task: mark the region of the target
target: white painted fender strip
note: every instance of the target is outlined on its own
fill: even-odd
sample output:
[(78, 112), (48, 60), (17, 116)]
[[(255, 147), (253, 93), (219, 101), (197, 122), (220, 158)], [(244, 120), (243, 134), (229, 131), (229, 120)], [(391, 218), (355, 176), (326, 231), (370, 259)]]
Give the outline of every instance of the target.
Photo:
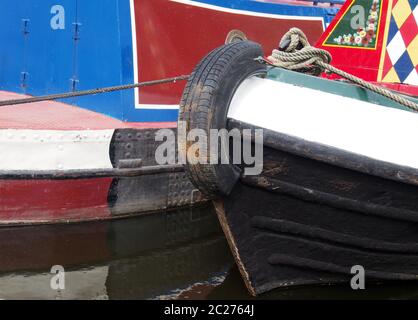
[(111, 163), (109, 154), (110, 144), (114, 130), (53, 131), (55, 130), (29, 130), (5, 129), (0, 131), (0, 170), (71, 170), (94, 169), (109, 169), (113, 168)]
[(300, 20), (323, 21), (323, 18), (318, 16), (287, 15), (279, 14), (275, 14), (252, 11), (236, 9), (227, 8), (220, 6), (205, 3), (191, 0), (170, 0), (170, 1), (192, 6), (199, 7), (207, 9), (212, 10), (229, 13), (233, 14), (244, 15), (259, 17), (277, 19)]
[(418, 135), (418, 114), (393, 108), (385, 107), (362, 101), (308, 88), (300, 87), (268, 79), (262, 79), (254, 77), (243, 82), (233, 97), (227, 117), (260, 127), (303, 139), (307, 141), (315, 142), (382, 161), (418, 169), (418, 148), (414, 146), (415, 139)]

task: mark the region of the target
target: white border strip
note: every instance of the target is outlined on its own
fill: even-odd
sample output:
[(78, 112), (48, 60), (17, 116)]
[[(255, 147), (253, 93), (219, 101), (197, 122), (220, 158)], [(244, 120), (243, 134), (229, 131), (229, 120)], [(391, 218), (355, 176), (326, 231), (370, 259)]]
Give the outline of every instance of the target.
[[(138, 56), (137, 45), (136, 22), (135, 11), (135, 6), (134, 1), (136, 0), (130, 0), (130, 13), (131, 23), (132, 45), (133, 55), (134, 77), (134, 83), (138, 83), (138, 61), (137, 54)], [(134, 88), (134, 102), (135, 108), (139, 105), (138, 96), (138, 88)]]
[(0, 132), (0, 170), (71, 170), (94, 169), (111, 169), (113, 168), (110, 158), (109, 151), (114, 129), (98, 130), (79, 130), (75, 131), (59, 130), (41, 130), (19, 129), (2, 129)]
[(166, 109), (170, 110), (179, 109), (179, 105), (177, 104), (143, 104), (139, 104), (138, 103), (137, 108), (139, 107), (142, 109)]
[[(134, 77), (134, 83), (138, 83), (139, 79), (138, 70), (139, 65), (138, 64), (137, 38), (136, 29), (135, 5), (134, 0), (130, 0), (130, 7), (131, 25), (132, 41), (133, 55)], [(140, 104), (138, 98), (139, 93), (139, 89), (135, 87), (134, 92), (134, 105), (135, 109), (143, 109), (160, 110), (164, 110), (168, 109), (170, 110), (179, 108), (179, 105), (175, 105), (153, 104)]]
[(235, 14), (243, 15), (260, 17), (277, 19), (300, 20), (302, 16), (306, 20), (310, 20), (319, 21), (324, 19), (322, 17), (312, 16), (287, 15), (273, 14), (257, 12), (245, 10), (233, 9), (223, 7), (204, 3), (199, 2), (191, 0), (170, 0), (170, 1), (184, 4), (213, 10)]

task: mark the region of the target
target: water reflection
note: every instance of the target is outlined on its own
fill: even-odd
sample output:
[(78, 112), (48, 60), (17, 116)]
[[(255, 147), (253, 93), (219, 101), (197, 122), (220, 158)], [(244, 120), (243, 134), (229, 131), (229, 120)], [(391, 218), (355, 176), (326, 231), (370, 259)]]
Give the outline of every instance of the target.
[[(147, 299), (170, 298), (204, 298), (212, 289), (223, 281), (233, 262), (212, 207), (210, 204), (204, 206), (148, 215), (140, 217), (120, 220), (69, 225), (4, 228), (0, 229), (0, 299), (58, 299)], [(50, 282), (52, 276), (49, 272), (52, 265), (62, 265), (65, 269), (65, 290), (57, 291), (51, 289)]]
[[(111, 221), (65, 225), (6, 228), (0, 228), (0, 299), (252, 299), (247, 292), (220, 228), (211, 203), (203, 206), (153, 214), (135, 218)], [(414, 283), (396, 283), (381, 285), (366, 285), (366, 291), (353, 291), (348, 282), (344, 285), (335, 286), (285, 288), (262, 295), (259, 299), (418, 299), (418, 285)], [(52, 290), (50, 286), (51, 275), (49, 271), (53, 265), (63, 265), (66, 271), (66, 289), (60, 291)]]

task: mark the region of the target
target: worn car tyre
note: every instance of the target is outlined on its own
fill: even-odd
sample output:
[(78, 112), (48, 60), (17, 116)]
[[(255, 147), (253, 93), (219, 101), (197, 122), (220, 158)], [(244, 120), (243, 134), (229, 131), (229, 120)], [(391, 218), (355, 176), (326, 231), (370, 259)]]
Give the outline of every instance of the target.
[[(222, 129), (227, 127), (227, 116), (230, 103), (237, 88), (247, 78), (256, 75), (262, 76), (266, 74), (266, 66), (254, 59), (264, 55), (260, 44), (249, 41), (241, 41), (222, 46), (214, 50), (201, 60), (192, 73), (185, 88), (180, 105), (179, 121), (184, 121), (187, 135), (193, 129), (203, 129), (209, 138), (211, 129)], [(241, 173), (239, 167), (231, 163), (227, 164), (211, 164), (208, 157), (206, 163), (193, 164), (187, 159), (186, 170), (194, 185), (204, 194), (211, 197), (228, 195), (239, 178)], [(180, 152), (187, 153), (194, 142), (178, 140)], [(210, 150), (210, 139), (207, 139), (207, 149)], [(218, 145), (219, 151), (222, 146)], [(207, 156), (211, 153), (208, 151)]]

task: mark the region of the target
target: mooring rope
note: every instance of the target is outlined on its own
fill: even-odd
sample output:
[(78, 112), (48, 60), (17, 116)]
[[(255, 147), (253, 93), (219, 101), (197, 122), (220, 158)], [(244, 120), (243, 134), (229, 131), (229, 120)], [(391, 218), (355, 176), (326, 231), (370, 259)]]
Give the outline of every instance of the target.
[(311, 46), (302, 30), (296, 28), (292, 28), (282, 37), (280, 44), (280, 50), (275, 49), (268, 58), (268, 62), (274, 66), (296, 71), (307, 73), (313, 75), (318, 75), (325, 71), (338, 75), (358, 85), (388, 98), (418, 113), (418, 104), (406, 98), (401, 95), (379, 86), (373, 84), (341, 70), (329, 64), (332, 59), (331, 55), (328, 51)]
[(148, 86), (161, 84), (168, 83), (174, 83), (182, 80), (186, 80), (190, 77), (187, 75), (182, 75), (180, 76), (174, 77), (157, 80), (148, 81), (139, 83), (123, 85), (108, 87), (65, 93), (46, 95), (42, 96), (25, 98), (19, 99), (6, 100), (0, 101), (0, 107), (5, 106), (9, 106), (14, 105), (31, 103), (45, 101), (49, 101), (74, 97), (99, 94), (111, 92), (131, 89)]

